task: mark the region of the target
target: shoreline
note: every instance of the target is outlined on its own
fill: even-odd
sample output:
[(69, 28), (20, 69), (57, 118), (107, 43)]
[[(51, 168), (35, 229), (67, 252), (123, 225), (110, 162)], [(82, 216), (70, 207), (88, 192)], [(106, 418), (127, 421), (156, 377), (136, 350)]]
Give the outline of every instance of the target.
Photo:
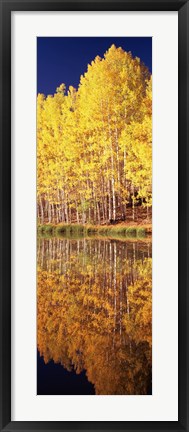
[(111, 237), (116, 236), (127, 238), (143, 238), (152, 236), (152, 224), (130, 224), (132, 223), (126, 224), (122, 223), (113, 225), (98, 225), (84, 224), (86, 225), (78, 224), (51, 224), (37, 225), (37, 234), (40, 236), (62, 236), (67, 234), (70, 235), (77, 235), (86, 236), (97, 235), (102, 237), (107, 236)]

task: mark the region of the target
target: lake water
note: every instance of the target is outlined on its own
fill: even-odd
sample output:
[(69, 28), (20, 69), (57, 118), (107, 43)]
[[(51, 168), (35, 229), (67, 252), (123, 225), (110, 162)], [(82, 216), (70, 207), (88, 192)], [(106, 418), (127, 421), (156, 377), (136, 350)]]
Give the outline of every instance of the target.
[(113, 395), (144, 395), (152, 393), (152, 382), (151, 378), (152, 362), (152, 259), (151, 244), (150, 240), (134, 240), (99, 238), (38, 238), (38, 285), (37, 289), (38, 303), (37, 333), (38, 347), (37, 394), (44, 394), (80, 395), (84, 394)]

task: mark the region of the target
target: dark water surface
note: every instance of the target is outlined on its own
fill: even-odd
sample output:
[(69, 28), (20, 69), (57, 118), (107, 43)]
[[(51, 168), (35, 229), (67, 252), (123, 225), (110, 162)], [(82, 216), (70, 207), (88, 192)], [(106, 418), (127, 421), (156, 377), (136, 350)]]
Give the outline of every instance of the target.
[(152, 390), (151, 379), (151, 363), (152, 339), (151, 335), (152, 319), (152, 270), (151, 241), (98, 238), (82, 238), (78, 239), (66, 238), (54, 238), (48, 239), (38, 238), (38, 341), (37, 394), (79, 395), (96, 394), (102, 395), (151, 394)]

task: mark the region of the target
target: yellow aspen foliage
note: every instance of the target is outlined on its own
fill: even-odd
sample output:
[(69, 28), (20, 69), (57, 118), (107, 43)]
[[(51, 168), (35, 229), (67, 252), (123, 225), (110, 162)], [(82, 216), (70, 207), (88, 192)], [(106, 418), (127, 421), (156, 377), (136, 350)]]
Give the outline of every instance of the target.
[(134, 58), (131, 53), (112, 45), (101, 59), (98, 55), (88, 67), (86, 72), (81, 77), (78, 90), (70, 86), (67, 92), (64, 84), (60, 85), (55, 94), (51, 96), (38, 95), (37, 102), (37, 151), (38, 217), (40, 223), (51, 222), (104, 223), (121, 218), (127, 219), (127, 205), (133, 205), (133, 220), (136, 216), (135, 204), (139, 203), (148, 209), (152, 203), (152, 87), (151, 76), (148, 70), (139, 58)]

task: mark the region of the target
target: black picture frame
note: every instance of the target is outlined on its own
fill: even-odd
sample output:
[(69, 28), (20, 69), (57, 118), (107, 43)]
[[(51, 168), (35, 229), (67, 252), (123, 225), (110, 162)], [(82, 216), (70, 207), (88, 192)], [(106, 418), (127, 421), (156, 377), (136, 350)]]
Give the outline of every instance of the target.
[[(188, 284), (189, 272), (188, 258), (189, 252), (189, 200), (188, 196), (189, 190), (189, 94), (189, 0), (107, 0), (99, 1), (77, 0), (73, 1), (55, 0), (34, 0), (30, 1), (24, 0), (0, 0), (0, 29), (1, 35), (0, 56), (0, 131), (1, 135), (0, 146), (0, 170), (1, 174), (0, 189), (0, 229), (1, 237), (0, 260), (0, 273), (1, 277), (0, 290), (0, 336), (0, 431), (7, 431), (81, 431), (88, 430), (101, 431), (105, 430), (114, 431), (118, 430), (135, 431), (189, 431), (189, 377), (188, 354), (189, 347), (188, 338), (189, 322), (188, 318), (189, 306)], [(179, 157), (178, 161), (179, 183), (179, 272), (178, 297), (179, 335), (179, 378), (178, 393), (179, 409), (178, 421), (130, 422), (116, 421), (98, 422), (100, 421), (82, 422), (49, 422), (45, 421), (39, 422), (25, 421), (11, 422), (11, 11), (63, 11), (65, 10), (111, 11), (127, 10), (138, 11), (178, 11), (179, 29), (179, 121)]]

